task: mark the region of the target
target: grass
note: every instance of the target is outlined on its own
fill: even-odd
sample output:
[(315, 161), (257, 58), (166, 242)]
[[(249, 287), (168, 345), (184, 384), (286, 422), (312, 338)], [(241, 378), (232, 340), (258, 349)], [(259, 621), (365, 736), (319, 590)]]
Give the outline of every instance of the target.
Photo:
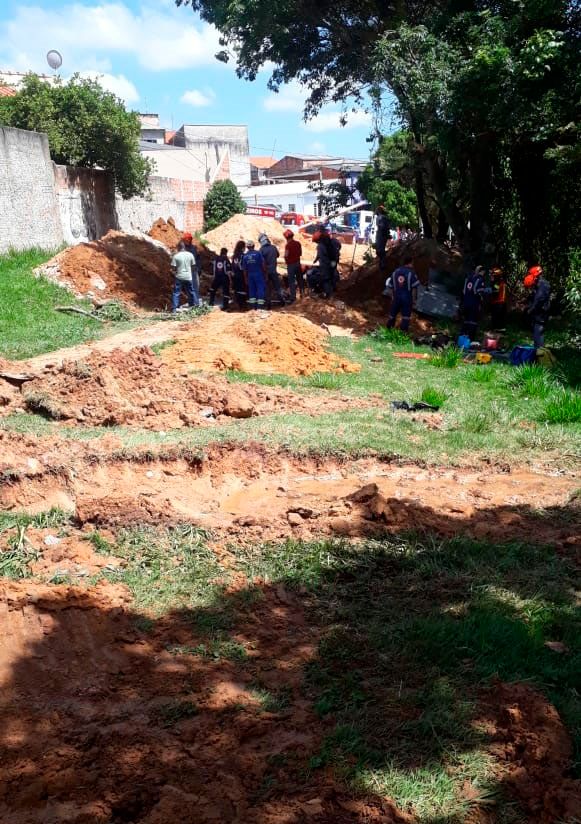
[(442, 407), (449, 396), (441, 390), (431, 386), (427, 386), (422, 390), (421, 401), (430, 405), (438, 407)]
[(552, 424), (569, 424), (581, 422), (581, 393), (570, 390), (563, 390), (555, 393), (548, 399), (541, 418)]
[(40, 553), (32, 547), (26, 535), (26, 531), (28, 527), (45, 529), (50, 528), (57, 528), (61, 529), (70, 522), (70, 516), (58, 509), (52, 509), (37, 515), (30, 515), (19, 513), (0, 512), (0, 542), (5, 543), (5, 549), (0, 551), (0, 578), (4, 577), (16, 580), (31, 577), (30, 564), (40, 558)]
[(453, 369), (457, 368), (462, 361), (464, 354), (462, 350), (455, 346), (452, 345), (434, 354), (429, 360), (430, 365), (440, 368)]

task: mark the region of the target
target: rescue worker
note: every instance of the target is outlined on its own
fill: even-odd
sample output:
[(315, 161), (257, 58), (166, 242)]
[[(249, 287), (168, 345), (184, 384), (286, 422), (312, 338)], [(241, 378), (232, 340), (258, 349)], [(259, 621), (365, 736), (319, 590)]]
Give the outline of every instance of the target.
[(294, 239), (294, 232), (290, 229), (286, 229), (283, 235), (287, 241), (285, 246), (284, 257), (287, 268), (288, 283), (291, 303), (296, 302), (297, 283), (300, 291), (301, 299), (304, 295), (304, 281), (301, 264), (302, 247), (300, 243)]
[(392, 302), (387, 324), (388, 327), (394, 327), (397, 315), (401, 312), (400, 328), (403, 332), (408, 330), (413, 306), (417, 297), (417, 292), (420, 282), (413, 267), (413, 258), (407, 255), (402, 266), (396, 269), (386, 281), (386, 288), (392, 291)]
[(527, 311), (532, 321), (534, 347), (537, 349), (544, 347), (544, 329), (549, 316), (551, 297), (551, 288), (549, 283), (543, 276), (543, 270), (541, 266), (537, 265), (530, 268), (524, 280), (524, 286), (528, 289), (533, 290)]
[(241, 264), (248, 286), (248, 302), (251, 309), (264, 309), (266, 302), (266, 269), (264, 259), (260, 251), (256, 251), (254, 241), (250, 239), (246, 242), (247, 252), (243, 255)]
[(475, 340), (477, 332), (481, 312), (483, 296), (485, 294), (484, 269), (482, 266), (477, 266), (475, 270), (467, 276), (464, 283), (462, 299), (463, 319), (463, 323), (461, 334), (467, 335), (471, 341)]
[(318, 265), (321, 288), (324, 295), (327, 299), (331, 296), (333, 289), (333, 269), (332, 264), (335, 260), (336, 256), (336, 250), (329, 235), (321, 225), (313, 234), (313, 239), (317, 244), (316, 257), (314, 263)]
[(335, 258), (332, 263), (332, 281), (333, 291), (336, 291), (340, 277), (339, 268), (340, 257), (342, 245), (339, 239), (335, 237), (336, 238), (331, 238), (335, 254)]
[(213, 280), (209, 292), (209, 305), (214, 306), (216, 294), (218, 290), (222, 290), (222, 310), (227, 311), (230, 300), (230, 283), (231, 265), (228, 257), (226, 248), (221, 248), (220, 255), (213, 261)]
[[(195, 266), (193, 273), (196, 281), (199, 281), (199, 275), (201, 267), (200, 255), (198, 249), (193, 243), (193, 237), (191, 233), (185, 232), (182, 237), (182, 241), (184, 242), (186, 251), (193, 255), (195, 262)], [(199, 293), (199, 286), (198, 291)]]
[(377, 207), (375, 214), (375, 225), (376, 229), (374, 245), (379, 264), (379, 268), (381, 272), (385, 271), (386, 265), (386, 247), (389, 236), (389, 221), (383, 203)]
[(277, 262), (279, 255), (278, 249), (270, 241), (266, 234), (262, 233), (259, 237), (260, 249), (265, 265), (267, 284), (267, 308), (271, 308), (273, 301), (284, 306), (284, 299), (281, 285), (277, 270)]
[(507, 287), (507, 283), (502, 269), (498, 267), (494, 267), (491, 271), (491, 287), (492, 291), (491, 300), (491, 315), (492, 327), (497, 330), (503, 330), (505, 325), (506, 317)]
[(243, 240), (239, 240), (236, 245), (233, 252), (231, 265), (232, 267), (232, 283), (236, 302), (239, 309), (246, 309), (248, 293), (248, 287), (244, 271), (242, 267), (242, 259), (245, 251), (246, 245)]
[(198, 306), (199, 302), (199, 292), (193, 288), (193, 274), (195, 267), (195, 258), (190, 252), (186, 251), (186, 245), (183, 241), (179, 241), (177, 253), (172, 257), (171, 266), (175, 276), (174, 288), (172, 294), (172, 312), (176, 313), (180, 304), (182, 289), (185, 293), (190, 307)]

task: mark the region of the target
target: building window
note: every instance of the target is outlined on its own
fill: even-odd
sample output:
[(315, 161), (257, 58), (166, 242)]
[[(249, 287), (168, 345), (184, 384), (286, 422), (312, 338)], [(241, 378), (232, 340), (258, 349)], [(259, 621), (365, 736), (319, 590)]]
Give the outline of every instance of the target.
[(291, 212), (295, 212), (296, 210), (296, 205), (293, 203), (289, 203), (288, 207), (288, 211)]

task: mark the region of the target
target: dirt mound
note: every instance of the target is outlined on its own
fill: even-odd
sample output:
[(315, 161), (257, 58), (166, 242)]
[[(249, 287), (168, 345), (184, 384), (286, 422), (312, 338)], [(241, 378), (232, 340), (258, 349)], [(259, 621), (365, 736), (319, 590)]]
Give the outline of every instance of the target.
[(164, 244), (169, 250), (174, 251), (182, 238), (183, 232), (176, 227), (175, 222), (171, 216), (167, 221), (160, 217), (152, 225), (147, 234), (154, 239)]
[(543, 824), (552, 824), (556, 822), (575, 822), (581, 820), (581, 782), (565, 777), (571, 768), (572, 744), (557, 711), (543, 695), (524, 684), (505, 684), (499, 683), (492, 690), (486, 702), (490, 709), (485, 721), (487, 729), (493, 740), (492, 752), (502, 762), (506, 763), (505, 782), (531, 816), (530, 820)]
[[(71, 421), (88, 425), (137, 425), (147, 428), (168, 429), (211, 424), (221, 417), (243, 418), (280, 411), (318, 412), (353, 408), (353, 400), (339, 396), (303, 397), (288, 390), (245, 384), (232, 384), (220, 377), (206, 378), (177, 375), (146, 346), (127, 351), (115, 350), (109, 354), (95, 353), (85, 360), (67, 361), (57, 370), (28, 382), (23, 389), (22, 399), (28, 408), (56, 420)], [(362, 399), (364, 405), (377, 405), (377, 400)]]
[(361, 266), (354, 271), (352, 275), (341, 282), (339, 288), (339, 297), (352, 306), (359, 306), (371, 300), (377, 300), (384, 290), (386, 277), (403, 263), (404, 258), (410, 254), (413, 258), (413, 265), (421, 282), (425, 284), (428, 282), (428, 271), (433, 262), (438, 269), (460, 275), (462, 267), (462, 258), (460, 253), (440, 244), (436, 240), (420, 239), (396, 243), (388, 249), (387, 264), (387, 274), (380, 272), (376, 261)]
[(275, 373), (291, 375), (305, 375), (320, 371), (336, 371), (349, 372), (358, 371), (359, 366), (327, 352), (328, 334), (305, 318), (285, 313), (250, 313), (243, 315), (231, 315), (216, 311), (205, 317), (192, 328), (191, 334), (161, 352), (162, 359), (171, 366), (210, 371), (238, 370), (254, 374)]
[(128, 234), (111, 230), (99, 240), (69, 247), (36, 270), (36, 274), (44, 276), (69, 288), (78, 296), (91, 296), (101, 299), (118, 299), (137, 307), (151, 310), (165, 308), (169, 305), (173, 279), (170, 267), (170, 254), (165, 245), (144, 234)]
[(286, 243), (283, 233), (284, 229), (279, 222), (271, 218), (263, 218), (246, 215), (235, 215), (223, 224), (203, 235), (209, 249), (213, 252), (219, 254), (221, 248), (226, 247), (230, 255), (239, 240), (253, 239), (258, 247), (258, 236), (265, 232), (273, 244), (282, 250)]

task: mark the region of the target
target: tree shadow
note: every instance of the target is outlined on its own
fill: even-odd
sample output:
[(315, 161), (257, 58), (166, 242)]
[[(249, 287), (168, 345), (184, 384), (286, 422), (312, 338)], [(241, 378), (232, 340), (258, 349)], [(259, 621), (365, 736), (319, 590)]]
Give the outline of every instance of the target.
[[(573, 821), (580, 788), (568, 776), (571, 754), (568, 736), (540, 689), (563, 709), (575, 700), (580, 657), (573, 619), (575, 601), (572, 565), (547, 548), (517, 541), (493, 544), (459, 537), (447, 542), (433, 539), (436, 530), (470, 528), (470, 521), (441, 516), (429, 535), (387, 534), (357, 545), (341, 540), (241, 548), (236, 576), (216, 584), (205, 605), (174, 610), (155, 619), (135, 609), (125, 587), (104, 578), (89, 589), (10, 581), (0, 585), (5, 634), (0, 645), (2, 769), (0, 819), (7, 824), (60, 822), (122, 824), (233, 822), (410, 822), (385, 798), (396, 795), (404, 808), (407, 783), (416, 781), (415, 800), (438, 779), (455, 796), (425, 809), (417, 819), (426, 824), (461, 822), (484, 801), (516, 798), (529, 822)], [(508, 767), (478, 785), (474, 759), (491, 752)], [(434, 512), (415, 505), (405, 512), (411, 522)], [(570, 650), (562, 655), (546, 647), (545, 640), (560, 641)], [(506, 540), (521, 535), (505, 527)], [(551, 517), (572, 518), (556, 508)]]

